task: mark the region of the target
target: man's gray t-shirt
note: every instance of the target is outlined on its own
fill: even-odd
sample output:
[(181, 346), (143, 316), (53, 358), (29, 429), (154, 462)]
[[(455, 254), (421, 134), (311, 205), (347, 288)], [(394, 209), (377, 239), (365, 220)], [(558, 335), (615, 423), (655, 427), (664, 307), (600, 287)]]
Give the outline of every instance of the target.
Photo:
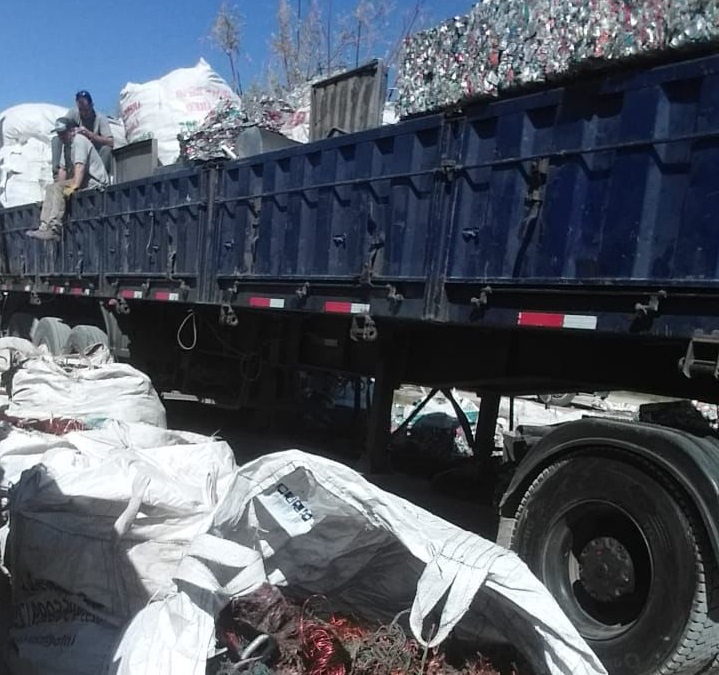
[[(85, 167), (85, 174), (80, 188), (91, 187), (105, 186), (109, 184), (109, 178), (102, 160), (99, 154), (90, 141), (82, 135), (76, 134), (72, 140), (70, 152), (70, 160), (73, 167), (65, 167), (69, 175), (73, 174), (75, 164), (82, 163)], [(64, 166), (65, 162), (64, 155), (60, 164)]]
[[(83, 123), (78, 108), (71, 108), (66, 113), (66, 117), (75, 121), (78, 126), (82, 126), (87, 128), (94, 133), (104, 137), (109, 138), (113, 136), (107, 117), (95, 111), (94, 116), (94, 121), (91, 128)], [(99, 147), (97, 144), (95, 147)]]

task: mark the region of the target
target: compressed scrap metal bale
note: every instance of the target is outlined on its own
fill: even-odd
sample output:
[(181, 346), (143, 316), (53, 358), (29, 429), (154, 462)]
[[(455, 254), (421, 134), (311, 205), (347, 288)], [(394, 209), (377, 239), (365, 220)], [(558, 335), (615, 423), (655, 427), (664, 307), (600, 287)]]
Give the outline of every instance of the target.
[(699, 44), (716, 42), (719, 38), (719, 0), (670, 0), (666, 19), (669, 45), (673, 48), (679, 48)]
[(221, 99), (198, 128), (178, 135), (178, 139), (180, 143), (180, 157), (187, 160), (207, 160), (217, 157), (226, 156), (222, 146), (233, 148), (237, 136), (247, 124), (247, 115), (234, 102), (226, 99)]
[(593, 67), (599, 67), (688, 45), (715, 42), (719, 37), (719, 0), (484, 0), (473, 7), (466, 16), (456, 17), (432, 29), (415, 34), (406, 41), (398, 76), (398, 111), (401, 116), (434, 110), (472, 99), (488, 98), (530, 84), (540, 84)]
[[(435, 28), (417, 34), (406, 41), (404, 52), (398, 75), (399, 99), (399, 107), (401, 114), (419, 112), (450, 104), (473, 93), (465, 86), (471, 71), (467, 62), (474, 60), (477, 50), (472, 49), (473, 44), (467, 44), (469, 17), (458, 17)], [(475, 67), (480, 68), (481, 64), (477, 63)]]
[(256, 126), (262, 129), (278, 132), (296, 109), (293, 105), (277, 97), (264, 96), (262, 97), (248, 97), (241, 108), (231, 100), (221, 99), (199, 127), (188, 130), (178, 135), (181, 158), (185, 160), (205, 161), (220, 157), (227, 157), (229, 151), (233, 149), (239, 135), (249, 128)]

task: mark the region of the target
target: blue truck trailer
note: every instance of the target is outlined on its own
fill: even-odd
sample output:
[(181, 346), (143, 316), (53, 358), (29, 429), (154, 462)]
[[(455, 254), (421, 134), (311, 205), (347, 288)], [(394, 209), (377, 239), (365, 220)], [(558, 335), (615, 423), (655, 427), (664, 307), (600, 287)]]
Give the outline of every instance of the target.
[[(719, 84), (719, 55), (705, 55), (667, 64), (642, 63), (607, 74), (590, 74), (560, 85), (232, 161), (173, 167), (143, 179), (74, 194), (60, 242), (39, 242), (24, 235), (38, 223), (39, 205), (0, 210), (2, 327), (5, 334), (27, 337), (56, 353), (81, 350), (98, 341), (148, 372), (161, 390), (175, 389), (230, 405), (280, 411), (294, 399), (299, 371), (327, 371), (374, 379), (366, 448), (370, 471), (385, 469), (393, 392), (401, 383), (470, 388), (483, 394), (474, 452), (481, 458), (490, 455), (499, 396), (539, 392), (624, 389), (719, 402)], [(547, 586), (613, 675), (719, 672), (713, 664), (719, 649), (719, 448), (716, 438), (661, 426), (605, 420), (586, 420), (562, 425), (543, 437), (519, 464), (500, 504), (499, 539), (519, 552)]]

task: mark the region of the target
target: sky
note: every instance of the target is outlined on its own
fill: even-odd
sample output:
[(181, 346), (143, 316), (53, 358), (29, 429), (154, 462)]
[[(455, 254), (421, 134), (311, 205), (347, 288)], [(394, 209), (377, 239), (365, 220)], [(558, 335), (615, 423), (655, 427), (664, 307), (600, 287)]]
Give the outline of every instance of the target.
[[(50, 103), (73, 106), (75, 91), (89, 89), (98, 110), (110, 115), (117, 114), (120, 91), (129, 82), (142, 83), (160, 77), (173, 69), (193, 66), (202, 57), (227, 80), (231, 79), (227, 57), (207, 39), (221, 0), (0, 0), (0, 111), (20, 103)], [(269, 58), (269, 41), (276, 28), (276, 0), (235, 0), (229, 3), (243, 20), (240, 72), (244, 83), (261, 78)], [(425, 25), (431, 25), (449, 17), (468, 12), (472, 0), (425, 0)], [(416, 0), (392, 0), (393, 14), (387, 34), (400, 36), (403, 17), (415, 6)], [(321, 6), (331, 3), (333, 16), (351, 11), (357, 0), (318, 0)]]

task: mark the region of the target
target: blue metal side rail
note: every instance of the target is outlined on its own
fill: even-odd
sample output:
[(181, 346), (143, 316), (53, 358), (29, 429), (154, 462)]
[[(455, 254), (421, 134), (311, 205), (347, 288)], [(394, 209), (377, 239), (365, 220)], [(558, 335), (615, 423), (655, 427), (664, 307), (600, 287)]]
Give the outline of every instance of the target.
[(468, 323), (480, 326), (525, 326), (689, 337), (696, 328), (719, 328), (719, 240), (715, 233), (719, 210), (719, 55), (588, 79), (562, 87), (265, 154), (215, 167), (183, 168), (148, 179), (74, 195), (61, 243), (35, 243), (23, 233), (38, 223), (37, 205), (0, 211), (4, 247), (0, 285), (5, 290), (143, 300), (224, 305), (258, 310), (357, 313), (402, 320)]

